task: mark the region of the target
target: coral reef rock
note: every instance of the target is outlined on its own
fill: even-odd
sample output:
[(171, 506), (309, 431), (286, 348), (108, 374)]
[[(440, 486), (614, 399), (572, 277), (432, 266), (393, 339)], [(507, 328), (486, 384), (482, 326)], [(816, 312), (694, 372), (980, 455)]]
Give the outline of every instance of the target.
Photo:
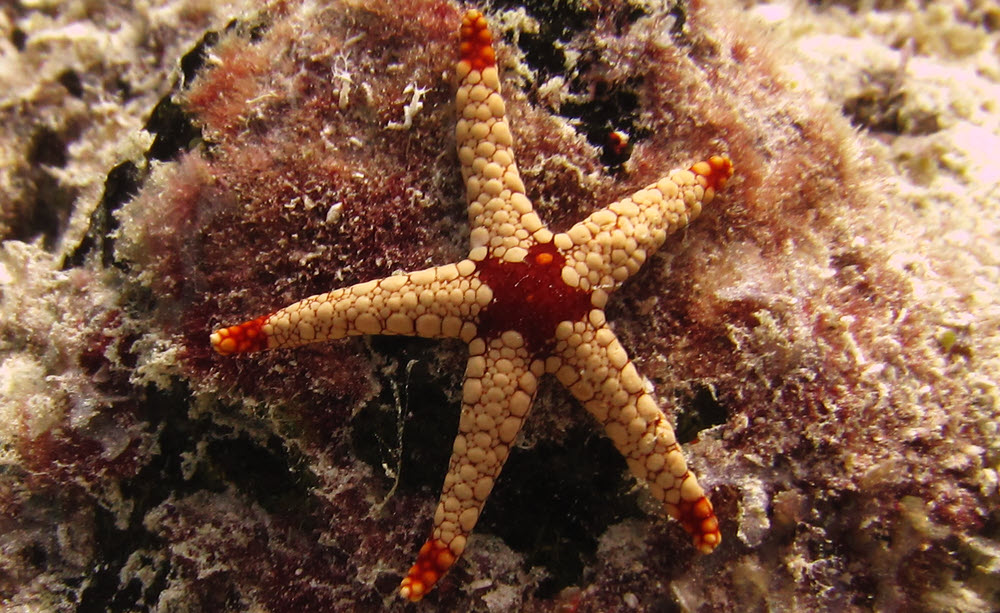
[[(781, 3), (610, 1), (488, 5), (521, 173), (539, 213), (556, 231), (677, 167), (721, 152), (731, 157), (737, 173), (699, 220), (662, 248), (607, 306), (616, 333), (675, 420), (687, 456), (717, 508), (724, 540), (716, 552), (701, 556), (638, 488), (610, 442), (559, 386), (546, 382), (464, 557), (425, 601), (444, 610), (497, 611), (995, 610), (1000, 607), (1000, 350), (1000, 160), (1000, 13), (990, 1)], [(454, 142), (453, 71), (462, 5), (451, 0), (211, 2), (165, 0), (144, 4), (24, 3), (0, 8), (0, 539), (0, 604), (9, 611), (404, 611), (395, 589), (427, 531), (457, 424), (464, 345), (412, 339), (356, 338), (238, 358), (219, 358), (207, 343), (212, 329), (333, 288), (463, 257), (468, 228)]]

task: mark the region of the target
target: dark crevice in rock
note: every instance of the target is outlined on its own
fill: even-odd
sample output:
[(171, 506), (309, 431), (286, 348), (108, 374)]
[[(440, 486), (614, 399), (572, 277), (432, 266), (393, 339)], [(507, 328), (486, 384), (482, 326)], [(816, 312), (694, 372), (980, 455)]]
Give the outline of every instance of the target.
[[(619, 169), (624, 162), (628, 160), (634, 143), (645, 138), (649, 131), (638, 127), (640, 107), (638, 97), (635, 92), (641, 85), (641, 80), (633, 79), (621, 84), (598, 82), (594, 89), (593, 99), (584, 103), (565, 103), (560, 111), (562, 115), (579, 119), (582, 123), (581, 127), (587, 135), (588, 141), (602, 150), (601, 163), (612, 169)], [(627, 134), (627, 141), (620, 143), (620, 134)]]
[(123, 204), (138, 193), (141, 182), (142, 173), (133, 162), (122, 162), (109, 173), (105, 182), (104, 192), (99, 203), (92, 213), (87, 233), (72, 254), (63, 261), (62, 268), (66, 269), (82, 265), (90, 252), (97, 250), (101, 258), (101, 262), (104, 267), (110, 267), (114, 261), (114, 245), (113, 232), (119, 225), (113, 214)]
[(144, 128), (148, 132), (155, 135), (154, 140), (146, 155), (149, 160), (168, 161), (174, 159), (179, 155), (192, 149), (195, 144), (201, 139), (201, 132), (194, 124), (190, 116), (173, 100), (172, 95), (168, 95), (158, 102)]
[(15, 26), (10, 33), (10, 41), (19, 52), (23, 52), (25, 50), (27, 41), (27, 34), (21, 29)]
[(208, 467), (212, 470), (211, 478), (221, 486), (235, 485), (239, 490), (269, 513), (280, 515), (291, 513), (301, 522), (313, 517), (316, 501), (310, 492), (317, 482), (309, 470), (295, 470), (304, 465), (303, 459), (287, 447), (278, 436), (273, 435), (264, 443), (242, 436), (235, 438), (224, 438), (210, 442), (207, 447)]
[(67, 144), (77, 137), (71, 128), (58, 130), (42, 125), (35, 130), (28, 145), (25, 157), (30, 166), (27, 178), (34, 187), (33, 202), (29, 212), (13, 227), (9, 238), (25, 241), (30, 241), (41, 237), (43, 246), (49, 250), (64, 229), (78, 191), (73, 186), (66, 186), (48, 169), (65, 167), (68, 161)]
[[(98, 507), (95, 521), (96, 565), (82, 596), (78, 611), (125, 612), (155, 608), (172, 569), (155, 553), (164, 549), (161, 539), (146, 528), (144, 521), (147, 515), (170, 498), (177, 499), (202, 491), (221, 492), (234, 487), (246, 498), (270, 513), (295, 515), (299, 528), (308, 531), (319, 527), (307, 525), (316, 516), (317, 499), (311, 493), (316, 480), (300, 456), (274, 435), (262, 443), (245, 434), (235, 435), (225, 426), (188, 418), (186, 408), (190, 403), (190, 391), (180, 383), (167, 392), (148, 387), (146, 400), (138, 410), (149, 423), (156, 424), (159, 450), (135, 476), (121, 481), (122, 496), (134, 505), (126, 529), (118, 528), (111, 513)], [(141, 556), (150, 551), (144, 564), (155, 567), (155, 575), (145, 587), (136, 579), (122, 574), (133, 555)], [(196, 467), (184, 466), (185, 458), (198, 460)]]
[(624, 459), (609, 440), (595, 428), (577, 428), (568, 433), (563, 444), (542, 440), (529, 449), (514, 448), (482, 514), (477, 530), (497, 534), (513, 549), (525, 557), (527, 567), (543, 566), (549, 574), (540, 584), (536, 594), (539, 598), (553, 598), (565, 587), (581, 584), (585, 567), (594, 561), (599, 537), (610, 526), (631, 517), (643, 517), (638, 505), (633, 480), (626, 477), (627, 469)]
[[(202, 133), (188, 113), (175, 100), (175, 96), (189, 85), (206, 64), (212, 49), (220, 41), (220, 32), (208, 31), (180, 61), (181, 75), (173, 84), (170, 92), (159, 101), (151, 112), (144, 129), (155, 137), (145, 156), (147, 164), (141, 168), (132, 162), (124, 162), (113, 169), (106, 178), (104, 195), (92, 215), (88, 232), (69, 258), (63, 261), (63, 269), (82, 265), (87, 255), (99, 248), (103, 267), (118, 265), (114, 259), (114, 239), (112, 234), (118, 225), (113, 213), (138, 192), (146, 178), (149, 160), (170, 161), (204, 143)], [(259, 40), (269, 25), (262, 17), (244, 22), (233, 19), (225, 28), (225, 32), (234, 32), (251, 40)], [(129, 98), (131, 87), (127, 82), (119, 81), (123, 98)], [(72, 94), (75, 81), (70, 77), (63, 83)]]
[[(528, 2), (524, 8), (540, 25), (537, 33), (523, 32), (519, 34), (519, 45), (525, 56), (525, 62), (538, 73), (538, 84), (542, 83), (555, 76), (563, 76), (570, 93), (590, 95), (590, 99), (581, 103), (572, 102), (564, 104), (557, 111), (559, 115), (579, 121), (581, 130), (591, 144), (602, 151), (601, 162), (612, 171), (618, 171), (631, 154), (631, 145), (645, 137), (646, 133), (637, 127), (639, 116), (639, 102), (635, 90), (642, 83), (639, 78), (623, 83), (609, 83), (587, 74), (600, 74), (601, 58), (595, 54), (578, 58), (572, 71), (567, 69), (564, 45), (576, 36), (589, 36), (599, 16), (600, 9), (594, 9), (575, 3)], [(637, 4), (622, 11), (613, 19), (619, 32), (648, 12)], [(679, 2), (670, 12), (677, 17), (673, 28), (682, 28), (684, 10)], [(514, 8), (514, 3), (499, 2), (497, 7)], [(622, 143), (623, 134), (628, 139)]]
[(116, 525), (114, 515), (98, 506), (96, 513), (94, 542), (97, 546), (94, 568), (80, 601), (78, 612), (125, 612), (148, 609), (156, 604), (165, 586), (170, 565), (156, 560), (156, 555), (150, 554), (147, 564), (156, 566), (155, 577), (146, 589), (134, 578), (123, 583), (122, 571), (133, 555), (145, 551), (154, 552), (163, 548), (159, 538), (147, 530), (143, 523), (147, 513), (163, 502), (170, 495), (190, 493), (199, 489), (199, 481), (185, 479), (181, 464), (182, 453), (195, 453), (199, 427), (187, 418), (184, 408), (189, 404), (190, 393), (182, 384), (167, 392), (148, 387), (145, 401), (139, 409), (149, 421), (161, 427), (158, 439), (160, 450), (134, 477), (121, 482), (120, 487), (124, 498), (134, 505), (126, 528), (122, 529)]
[(67, 144), (60, 134), (48, 127), (41, 127), (35, 132), (28, 149), (27, 159), (32, 166), (43, 165), (60, 168), (64, 167), (67, 162), (66, 148)]
[[(392, 484), (384, 468), (399, 469), (399, 488), (404, 491), (439, 490), (446, 472), (454, 437), (458, 430), (459, 404), (448, 400), (445, 390), (448, 380), (437, 379), (430, 374), (427, 360), (432, 349), (427, 340), (404, 337), (375, 336), (370, 339), (372, 349), (396, 365), (390, 379), (384, 379), (381, 384), (382, 392), (355, 415), (351, 422), (352, 445), (357, 456), (373, 467), (375, 473), (384, 476), (383, 486), (388, 489)], [(403, 420), (402, 449), (399, 442), (400, 412)], [(381, 376), (382, 369), (376, 369), (376, 376)]]
[(69, 69), (61, 73), (57, 81), (65, 88), (70, 95), (76, 98), (82, 98), (84, 93), (83, 84), (79, 75), (76, 71)]
[(695, 440), (701, 431), (727, 422), (729, 411), (715, 396), (714, 392), (708, 386), (697, 386), (692, 397), (678, 403), (678, 406), (687, 409), (678, 414), (676, 432), (678, 441), (683, 444)]
[(219, 33), (215, 31), (207, 31), (191, 50), (182, 57), (179, 63), (182, 75), (181, 88), (185, 87), (194, 79), (198, 72), (205, 64), (209, 56), (209, 51), (218, 43), (219, 37)]

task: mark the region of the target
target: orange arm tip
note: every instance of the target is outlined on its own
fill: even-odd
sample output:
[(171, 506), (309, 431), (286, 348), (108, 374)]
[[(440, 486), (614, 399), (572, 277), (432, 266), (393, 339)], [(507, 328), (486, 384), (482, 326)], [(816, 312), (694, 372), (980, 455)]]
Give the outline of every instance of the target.
[(267, 348), (267, 336), (262, 327), (268, 316), (263, 316), (256, 319), (245, 322), (238, 325), (217, 330), (210, 335), (210, 342), (213, 348), (221, 355), (227, 355), (262, 350)]
[(492, 45), (493, 40), (485, 18), (479, 10), (469, 10), (463, 17), (460, 32), (460, 60), (468, 63), (473, 70), (481, 71), (489, 67), (495, 66), (495, 55)]
[(722, 156), (713, 156), (707, 160), (699, 162), (690, 167), (690, 171), (705, 178), (706, 182), (705, 187), (717, 190), (722, 188), (733, 174), (733, 165), (729, 158)]

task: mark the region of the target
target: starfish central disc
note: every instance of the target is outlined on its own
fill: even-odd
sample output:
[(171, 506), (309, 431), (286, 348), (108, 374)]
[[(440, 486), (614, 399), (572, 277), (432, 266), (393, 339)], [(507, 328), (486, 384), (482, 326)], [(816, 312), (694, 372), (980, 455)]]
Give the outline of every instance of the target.
[(513, 330), (521, 334), (530, 352), (535, 354), (553, 343), (555, 330), (560, 322), (568, 320), (574, 321), (583, 317), (591, 307), (591, 293), (567, 285), (561, 277), (566, 258), (550, 243), (533, 245), (522, 262), (511, 263), (497, 258), (491, 258), (477, 264), (480, 277), (493, 291), (494, 299), (480, 314), (478, 329), (480, 336), (488, 339), (497, 337), (505, 331)]

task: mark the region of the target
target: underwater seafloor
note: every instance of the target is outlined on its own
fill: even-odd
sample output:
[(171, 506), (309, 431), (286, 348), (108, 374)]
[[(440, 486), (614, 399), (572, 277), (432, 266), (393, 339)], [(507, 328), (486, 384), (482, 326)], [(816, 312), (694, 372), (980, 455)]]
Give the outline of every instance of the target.
[(674, 236), (609, 303), (608, 318), (663, 406), (671, 408), (685, 451), (720, 516), (723, 543), (712, 555), (698, 555), (677, 523), (663, 518), (589, 416), (554, 380), (547, 381), (461, 561), (419, 606), (400, 601), (395, 589), (428, 532), (458, 421), (465, 348), (461, 343), (392, 338), (357, 338), (241, 357), (217, 357), (208, 346), (208, 333), (321, 291), (463, 257), (468, 229), (452, 133), (456, 31), (464, 6), (448, 0), (351, 2), (163, 0), (143, 3), (25, 2), (0, 6), (0, 489), (0, 606), (5, 611), (806, 611), (984, 611), (1000, 609), (1000, 267), (1000, 7), (988, 1), (756, 2), (494, 2), (489, 7), (518, 161), (538, 213), (557, 231), (672, 169), (721, 152), (732, 158), (737, 174), (696, 223)]

